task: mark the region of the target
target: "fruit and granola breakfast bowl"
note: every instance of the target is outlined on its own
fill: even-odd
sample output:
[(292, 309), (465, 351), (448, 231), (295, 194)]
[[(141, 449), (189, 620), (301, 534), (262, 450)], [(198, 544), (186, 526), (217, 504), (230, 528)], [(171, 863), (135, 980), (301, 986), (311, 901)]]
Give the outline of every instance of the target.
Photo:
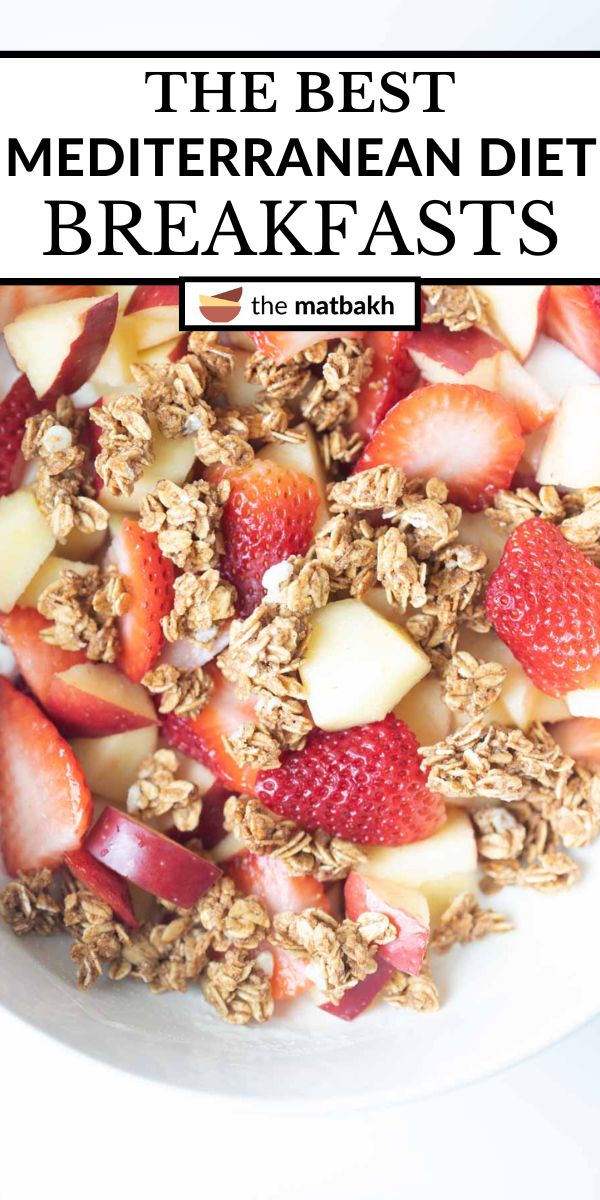
[(49, 288), (1, 288), (0, 303), (10, 364), (0, 408), (0, 845), (7, 878), (0, 897), (3, 1003), (69, 1044), (142, 1073), (214, 1092), (276, 1099), (413, 1095), (464, 1080), (522, 1056), (593, 1014), (600, 1000), (598, 957), (587, 930), (599, 887), (588, 849), (600, 829), (600, 293), (599, 287), (423, 287), (421, 330), (410, 333), (180, 333), (176, 289), (167, 285)]

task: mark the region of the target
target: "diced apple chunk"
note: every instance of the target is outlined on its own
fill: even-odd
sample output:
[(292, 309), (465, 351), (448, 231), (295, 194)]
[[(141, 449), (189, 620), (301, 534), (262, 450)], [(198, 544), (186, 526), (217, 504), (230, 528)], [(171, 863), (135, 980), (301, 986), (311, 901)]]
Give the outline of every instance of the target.
[[(574, 690), (568, 693), (565, 698), (569, 715), (576, 717), (600, 718), (600, 685), (592, 685), (585, 688)], [(562, 718), (552, 718), (557, 720)]]
[(177, 305), (161, 305), (128, 312), (123, 318), (127, 334), (131, 336), (137, 349), (142, 349), (158, 345), (175, 337), (179, 331), (179, 309)]
[(98, 295), (111, 295), (116, 293), (118, 298), (119, 313), (125, 310), (132, 296), (136, 289), (136, 285), (120, 285), (110, 284), (108, 285), (98, 285), (95, 290)]
[(247, 381), (245, 370), (250, 355), (247, 351), (237, 348), (232, 348), (231, 352), (233, 359), (233, 372), (225, 379), (225, 385), (228, 397), (232, 407), (242, 409), (256, 404), (259, 399), (262, 390), (259, 383)]
[(399, 702), (430, 670), (430, 660), (403, 629), (379, 616), (371, 607), (353, 599), (347, 599), (330, 604), (313, 614), (309, 639), (300, 672), (307, 702), (316, 725), (325, 730), (338, 730), (383, 719)]
[(577, 489), (600, 486), (600, 384), (572, 386), (567, 392), (553, 421), (543, 449), (537, 476), (538, 483)]
[(518, 285), (478, 285), (477, 290), (487, 302), (486, 315), (490, 323), (521, 361), (525, 360), (531, 352), (542, 325), (548, 300), (549, 290), (548, 285)]
[(405, 722), (415, 735), (420, 745), (429, 745), (442, 740), (452, 732), (453, 726), (452, 714), (443, 697), (441, 681), (436, 674), (430, 673), (408, 692), (394, 709), (395, 715)]
[(137, 348), (131, 331), (122, 319), (118, 319), (109, 343), (90, 380), (99, 395), (103, 395), (108, 389), (126, 387), (132, 383), (131, 364), (137, 360)]
[(127, 679), (117, 668), (105, 664), (88, 662), (76, 665), (54, 676), (51, 682), (48, 703), (60, 727), (74, 736), (89, 736), (96, 737), (128, 731), (158, 724), (155, 710), (146, 688)]
[(40, 511), (31, 491), (20, 489), (0, 499), (0, 543), (2, 559), (2, 569), (0, 573), (0, 611), (9, 613), (54, 547), (55, 541), (48, 522)]
[(67, 300), (26, 310), (4, 329), (7, 346), (16, 364), (27, 376), (37, 396), (71, 394), (81, 387), (93, 373), (108, 345), (114, 328), (118, 305), (116, 296), (93, 297)]
[(600, 381), (598, 375), (571, 351), (557, 341), (541, 333), (530, 356), (525, 363), (526, 370), (551, 397), (557, 408), (569, 388), (574, 385), (587, 384), (596, 384)]
[(158, 345), (149, 347), (138, 351), (135, 357), (135, 361), (142, 363), (149, 363), (158, 364), (162, 363), (175, 362), (184, 355), (186, 351), (188, 338), (187, 334), (182, 333)]
[(316, 529), (320, 528), (329, 518), (326, 489), (327, 483), (322, 461), (313, 431), (308, 424), (304, 423), (295, 427), (294, 433), (303, 435), (303, 441), (269, 443), (260, 451), (258, 457), (265, 458), (283, 468), (302, 472), (314, 480), (319, 491), (320, 503), (316, 521)]
[(463, 892), (476, 890), (478, 877), (476, 844), (472, 826), (467, 813), (457, 808), (449, 808), (447, 821), (437, 833), (424, 840), (398, 847), (367, 847), (367, 862), (361, 869), (373, 876), (390, 880), (423, 893), (428, 902), (433, 926), (456, 896)]
[(92, 568), (88, 563), (73, 561), (59, 556), (51, 555), (44, 562), (18, 600), (18, 606), (23, 607), (37, 607), (38, 600), (44, 590), (59, 579), (63, 571), (70, 570), (84, 576)]
[(495, 633), (479, 634), (465, 630), (458, 646), (484, 661), (495, 661), (505, 666), (507, 674), (499, 699), (482, 714), (487, 721), (518, 727), (526, 732), (533, 721), (551, 722), (566, 719), (569, 714), (565, 700), (547, 695), (537, 688), (508, 648)]
[(156, 726), (149, 726), (108, 736), (76, 738), (71, 743), (75, 755), (83, 768), (87, 783), (93, 793), (120, 805), (124, 806), (129, 788), (136, 780), (141, 763), (156, 750), (158, 742), (158, 731)]
[(114, 495), (106, 488), (101, 489), (99, 501), (108, 511), (139, 512), (142, 498), (151, 491), (160, 479), (168, 479), (177, 484), (184, 484), (195, 461), (194, 436), (171, 439), (166, 438), (153, 426), (153, 445), (155, 456), (153, 462), (145, 468), (131, 495)]

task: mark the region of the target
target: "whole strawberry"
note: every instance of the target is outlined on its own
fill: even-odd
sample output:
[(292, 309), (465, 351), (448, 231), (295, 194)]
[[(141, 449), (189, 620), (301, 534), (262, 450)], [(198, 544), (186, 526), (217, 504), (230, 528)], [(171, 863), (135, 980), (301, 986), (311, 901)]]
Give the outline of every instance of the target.
[(259, 773), (255, 792), (267, 806), (280, 815), (292, 819), (309, 831), (319, 827), (332, 835), (363, 844), (375, 843), (394, 845), (420, 840), (433, 834), (445, 820), (445, 806), (437, 794), (430, 792), (420, 765), (417, 740), (407, 725), (390, 713), (384, 720), (338, 732), (327, 732), (317, 729), (310, 734), (303, 750), (284, 754), (280, 768)]
[(559, 696), (600, 681), (600, 570), (579, 551), (568, 543), (556, 527), (537, 517), (522, 523), (507, 541), (501, 561), (489, 582), (486, 598), (486, 611), (498, 634), (510, 649), (538, 688), (550, 695)]

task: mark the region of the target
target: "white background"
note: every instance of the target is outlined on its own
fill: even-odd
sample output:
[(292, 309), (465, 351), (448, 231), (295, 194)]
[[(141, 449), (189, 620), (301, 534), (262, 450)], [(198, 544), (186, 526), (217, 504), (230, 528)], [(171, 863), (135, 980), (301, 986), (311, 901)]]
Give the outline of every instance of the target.
[[(6, 60), (0, 72), (2, 220), (0, 227), (0, 270), (3, 278), (133, 278), (214, 275), (396, 275), (450, 278), (586, 278), (600, 249), (597, 197), (600, 191), (600, 145), (588, 147), (588, 175), (576, 177), (574, 146), (554, 147), (563, 176), (536, 179), (536, 138), (593, 138), (597, 133), (597, 64), (594, 60), (417, 58), (277, 59), (227, 59), (225, 54), (215, 59), (185, 58)], [(340, 138), (381, 138), (384, 143), (378, 168), (384, 171), (398, 138), (409, 138), (424, 173), (426, 137), (433, 137), (448, 153), (453, 136), (461, 141), (460, 176), (456, 178), (440, 167), (431, 179), (402, 169), (391, 177), (343, 177), (331, 166), (322, 179), (290, 169), (280, 178), (226, 174), (180, 179), (173, 146), (165, 151), (165, 175), (155, 179), (153, 158), (140, 149), (140, 174), (90, 178), (86, 148), (73, 148), (82, 177), (60, 177), (54, 161), (49, 179), (38, 168), (6, 179), (4, 134), (17, 138), (30, 158), (42, 137), (59, 138), (112, 138), (127, 146), (129, 138), (204, 138), (200, 166), (209, 138), (263, 138), (274, 144), (274, 165), (290, 137), (299, 138), (314, 171), (314, 141), (321, 135), (336, 147)], [(273, 113), (219, 112), (220, 100), (208, 99), (217, 111), (194, 113), (194, 85), (174, 78), (171, 103), (177, 112), (160, 112), (160, 80), (145, 74), (158, 71), (208, 71), (210, 86), (221, 86), (220, 71), (233, 71), (232, 92), (235, 109), (244, 107), (243, 70), (275, 73), (267, 98), (278, 105)], [(47, 255), (51, 245), (50, 201), (79, 201), (87, 210), (84, 226), (93, 242), (82, 255)], [(510, 175), (480, 179), (482, 138), (504, 138), (518, 150), (524, 137), (532, 140), (531, 177), (522, 176), (519, 155)], [(336, 106), (326, 112), (296, 112), (300, 102), (299, 72), (320, 71), (329, 73)], [(106, 208), (101, 201), (117, 202), (120, 220), (131, 212), (122, 202), (137, 203), (143, 216), (133, 232), (147, 253), (139, 254), (117, 234), (113, 253), (107, 253)], [(375, 111), (342, 114), (342, 72), (371, 71), (374, 81), (364, 84)], [(276, 217), (281, 220), (297, 200), (303, 205), (290, 219), (289, 227), (310, 254), (297, 254), (282, 233), (276, 237), (277, 254), (266, 256), (268, 202), (277, 201)], [(403, 70), (410, 103), (404, 112), (379, 112), (381, 101), (391, 104), (378, 83), (384, 74)], [(346, 234), (331, 233), (332, 254), (320, 258), (322, 210), (318, 201), (354, 202), (358, 211), (334, 208), (331, 224), (346, 221)], [(222, 234), (212, 247), (226, 202), (232, 202), (252, 251), (240, 254), (238, 238)], [(546, 256), (547, 237), (524, 226), (520, 211), (532, 201), (554, 204), (553, 216), (537, 202), (530, 215), (557, 230), (558, 245)], [(479, 254), (483, 240), (480, 200), (512, 202), (515, 212), (496, 207), (493, 218), (493, 254)], [(384, 197), (391, 205), (404, 242), (399, 255), (393, 236), (372, 237)], [(176, 257), (160, 255), (160, 209), (155, 201), (170, 201), (170, 223), (186, 222), (169, 240)], [(455, 80), (439, 79), (440, 113), (430, 113), (428, 79), (412, 77), (422, 71), (454, 72)], [(432, 202), (430, 217), (453, 230), (456, 245), (445, 254), (446, 238), (420, 224), (420, 208)], [(61, 234), (61, 250), (79, 249), (80, 238), (74, 231)], [(11, 103), (25, 79), (35, 79), (35, 91), (25, 91), (20, 105)], [(520, 254), (521, 238), (534, 255)], [(63, 219), (74, 219), (68, 206)], [(430, 253), (418, 252), (420, 241)], [(461, 201), (470, 205), (461, 215)]]
[[(184, 1196), (286, 1200), (436, 1199), (445, 1195), (471, 1200), (541, 1195), (550, 1200), (568, 1195), (588, 1200), (598, 1196), (600, 1156), (598, 1141), (600, 1021), (511, 1072), (463, 1091), (387, 1112), (326, 1121), (262, 1119), (246, 1115), (207, 1112), (200, 1100), (120, 1076), (76, 1056), (0, 1012), (3, 1113), (0, 1156), (0, 1185), (3, 1195), (65, 1197), (143, 1196), (151, 1200)], [(325, 5), (322, 0), (303, 0), (301, 7), (273, 2), (211, 5), (190, 0), (167, 6), (164, 0), (105, 0), (95, 7), (77, 0), (34, 0), (33, 4), (12, 5), (4, 15), (4, 48), (183, 48), (187, 46), (264, 48), (285, 46), (352, 48), (402, 46), (409, 48), (599, 48), (600, 16), (596, 0), (504, 0), (493, 4), (464, 0), (458, 8), (444, 0), (409, 5), (383, 0), (366, 7), (364, 0)], [(37, 93), (35, 77), (22, 78), (12, 103), (19, 105)]]

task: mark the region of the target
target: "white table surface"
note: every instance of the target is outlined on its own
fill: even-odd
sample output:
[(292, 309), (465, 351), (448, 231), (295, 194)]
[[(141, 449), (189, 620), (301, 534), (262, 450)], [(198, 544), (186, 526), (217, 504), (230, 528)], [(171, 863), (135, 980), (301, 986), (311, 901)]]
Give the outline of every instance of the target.
[(553, 1200), (566, 1195), (591, 1200), (600, 1194), (600, 1140), (597, 1132), (600, 1109), (600, 1017), (556, 1046), (510, 1070), (471, 1087), (404, 1106), (340, 1118), (334, 1111), (325, 1119), (253, 1116), (251, 1109), (214, 1112), (199, 1096), (138, 1080), (78, 1056), (0, 1012), (0, 1055), (4, 1109), (0, 1138), (0, 1193), (6, 1197), (81, 1197), (85, 1200), (107, 1197), (217, 1197), (224, 1200), (391, 1200), (402, 1195), (431, 1200), (447, 1192), (464, 1200), (497, 1200), (532, 1194)]

